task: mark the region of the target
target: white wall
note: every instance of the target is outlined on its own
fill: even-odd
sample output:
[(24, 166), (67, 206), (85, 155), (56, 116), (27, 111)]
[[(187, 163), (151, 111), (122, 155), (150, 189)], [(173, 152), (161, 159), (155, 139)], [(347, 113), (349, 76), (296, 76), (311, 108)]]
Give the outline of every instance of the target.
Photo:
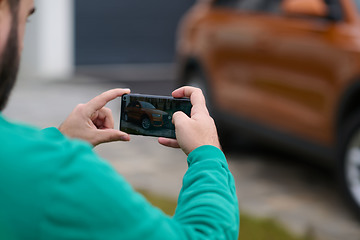
[(36, 11), (35, 15), (30, 18), (30, 23), (28, 23), (26, 32), (20, 72), (20, 78), (26, 78), (52, 80), (67, 79), (71, 77), (74, 71), (74, 4), (72, 0), (35, 0)]

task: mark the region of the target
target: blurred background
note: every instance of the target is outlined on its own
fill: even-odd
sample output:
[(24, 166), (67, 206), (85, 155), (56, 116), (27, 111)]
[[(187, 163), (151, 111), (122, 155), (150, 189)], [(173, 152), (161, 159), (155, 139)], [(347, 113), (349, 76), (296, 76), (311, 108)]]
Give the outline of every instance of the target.
[(32, 48), (24, 48), (22, 73), (46, 79), (64, 79), (68, 76), (72, 77), (74, 73), (94, 76), (114, 80), (128, 80), (134, 78), (150, 78), (155, 80), (174, 79), (175, 43), (176, 31), (179, 20), (195, 1), (193, 0), (175, 1), (170, 4), (163, 0), (158, 0), (150, 2), (125, 0), (121, 1), (109, 0), (100, 7), (97, 1), (87, 1), (83, 0), (54, 2), (37, 0), (37, 14), (32, 19), (27, 31), (26, 42)]
[[(278, 136), (291, 136), (284, 141), (295, 138), (312, 144), (300, 146), (306, 149), (321, 145), (327, 157), (334, 154), (335, 145), (330, 133), (326, 134), (313, 123), (330, 126), (329, 122), (321, 122), (319, 117), (329, 114), (326, 98), (333, 103), (342, 93), (331, 86), (337, 86), (337, 75), (352, 79), (351, 71), (357, 69), (359, 60), (355, 57), (360, 39), (360, 31), (356, 5), (359, 1), (287, 0), (264, 1), (260, 0), (224, 0), (212, 1), (176, 0), (171, 1), (109, 0), (100, 2), (93, 0), (35, 0), (36, 12), (27, 26), (19, 80), (4, 114), (12, 119), (42, 127), (58, 126), (78, 103), (86, 102), (103, 91), (117, 87), (128, 87), (137, 93), (168, 95), (179, 85), (188, 84), (201, 87), (207, 97), (209, 107), (214, 115), (229, 164), (236, 181), (239, 204), (245, 223), (242, 232), (248, 232), (241, 239), (309, 239), (326, 240), (339, 239), (356, 240), (360, 239), (359, 221), (354, 217), (337, 186), (337, 164), (323, 164), (324, 158), (319, 162), (319, 154), (304, 154), (303, 149), (273, 141)], [(169, 198), (175, 201), (181, 187), (181, 179), (186, 170), (186, 157), (181, 151), (160, 146), (155, 138), (133, 136), (130, 143), (114, 143), (98, 146), (95, 150), (106, 159), (137, 189)], [(118, 128), (120, 104), (117, 100), (108, 105), (112, 110)], [(276, 124), (276, 119), (285, 120), (286, 124)], [(294, 121), (295, 131), (287, 126)], [(244, 117), (247, 124), (239, 126), (233, 123), (243, 123)], [(270, 135), (258, 137), (259, 131)], [(298, 112), (287, 109), (286, 103)], [(265, 113), (267, 117), (261, 117), (258, 112)], [(272, 229), (280, 227), (280, 233)], [(221, 116), (231, 120), (227, 123)], [(308, 130), (301, 131), (301, 126)]]

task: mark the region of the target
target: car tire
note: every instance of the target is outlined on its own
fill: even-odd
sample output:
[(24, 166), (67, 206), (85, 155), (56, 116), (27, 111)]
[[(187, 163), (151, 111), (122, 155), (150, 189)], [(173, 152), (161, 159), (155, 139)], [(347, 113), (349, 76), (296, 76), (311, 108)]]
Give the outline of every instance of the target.
[(340, 142), (339, 143), (340, 147), (339, 156), (339, 161), (340, 165), (339, 170), (339, 174), (340, 190), (343, 194), (345, 198), (356, 217), (360, 220), (360, 111), (350, 117), (345, 123), (341, 131), (341, 135), (339, 138)]
[(150, 119), (146, 116), (141, 119), (141, 124), (142, 128), (146, 130), (150, 129), (151, 125), (151, 123)]

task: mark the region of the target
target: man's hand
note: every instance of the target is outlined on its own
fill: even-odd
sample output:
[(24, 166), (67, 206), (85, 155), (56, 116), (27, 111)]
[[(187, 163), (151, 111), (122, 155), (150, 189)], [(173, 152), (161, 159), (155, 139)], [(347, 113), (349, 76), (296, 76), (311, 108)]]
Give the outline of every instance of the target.
[(78, 138), (90, 142), (94, 146), (102, 143), (121, 140), (122, 141), (129, 141), (130, 139), (129, 134), (114, 129), (114, 122), (111, 110), (104, 106), (110, 101), (125, 94), (131, 93), (129, 89), (114, 89), (103, 93), (89, 101), (87, 104), (79, 104), (62, 124), (59, 129), (62, 133), (72, 138)]
[(209, 113), (206, 107), (205, 99), (200, 89), (192, 87), (183, 87), (176, 90), (172, 93), (173, 97), (178, 98), (185, 97), (189, 97), (192, 103), (191, 118), (181, 111), (174, 113), (173, 117), (176, 133), (176, 139), (160, 138), (158, 140), (160, 144), (170, 147), (176, 148), (181, 147), (184, 152), (188, 155), (192, 151), (197, 148), (204, 145), (212, 145), (221, 149), (215, 124), (213, 120), (209, 115)]

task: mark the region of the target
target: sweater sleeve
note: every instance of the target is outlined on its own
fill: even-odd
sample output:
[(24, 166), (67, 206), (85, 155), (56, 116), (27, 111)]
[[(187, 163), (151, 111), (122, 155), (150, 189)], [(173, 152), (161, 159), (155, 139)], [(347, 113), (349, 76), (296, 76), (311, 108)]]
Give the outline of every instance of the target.
[(239, 212), (234, 180), (232, 175), (228, 168), (225, 156), (218, 148), (211, 146), (202, 146), (189, 154), (188, 161), (189, 168), (184, 177), (183, 182), (183, 186), (179, 196), (178, 204), (174, 218), (184, 228), (189, 239), (237, 239), (239, 227)]
[(211, 146), (204, 146), (194, 150), (188, 157), (189, 168), (184, 177), (182, 189), (179, 196), (177, 209), (173, 217), (167, 216), (160, 210), (152, 206), (144, 197), (133, 190), (123, 177), (118, 174), (110, 165), (96, 156), (88, 147), (84, 146), (65, 163), (61, 167), (47, 185), (49, 189), (44, 189), (45, 193), (43, 220), (40, 224), (41, 239), (147, 239), (151, 240), (174, 239), (237, 239), (239, 224), (239, 213), (233, 177), (228, 169), (225, 157), (219, 149)]

